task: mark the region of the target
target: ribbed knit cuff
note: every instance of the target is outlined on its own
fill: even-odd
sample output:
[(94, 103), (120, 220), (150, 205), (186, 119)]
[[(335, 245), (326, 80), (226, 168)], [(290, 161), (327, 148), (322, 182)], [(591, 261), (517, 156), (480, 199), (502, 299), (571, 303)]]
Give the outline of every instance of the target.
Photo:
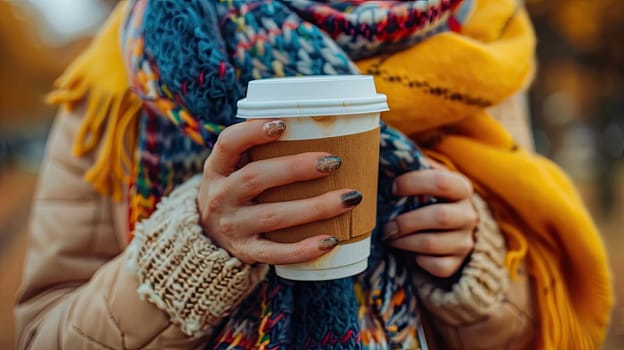
[(137, 224), (133, 239), (126, 251), (129, 270), (138, 276), (140, 285), (137, 291), (142, 299), (149, 301), (168, 314), (173, 322), (180, 325), (185, 334), (196, 336), (207, 334), (243, 300), (266, 274), (268, 269), (266, 265), (249, 265), (232, 256), (226, 251), (216, 246), (205, 236), (199, 223), (199, 217), (196, 200), (202, 176), (196, 176), (174, 190), (170, 196), (163, 198), (151, 216)]
[(475, 247), (469, 261), (462, 271), (458, 281), (449, 290), (438, 286), (435, 282), (423, 275), (418, 274), (415, 278), (419, 295), (425, 307), (434, 315), (446, 324), (454, 326), (461, 326), (471, 324), (487, 317), (503, 303), (510, 279), (508, 272), (504, 266), (506, 251), (504, 238), (484, 201), (475, 194), (472, 201), (480, 219), (475, 234)]

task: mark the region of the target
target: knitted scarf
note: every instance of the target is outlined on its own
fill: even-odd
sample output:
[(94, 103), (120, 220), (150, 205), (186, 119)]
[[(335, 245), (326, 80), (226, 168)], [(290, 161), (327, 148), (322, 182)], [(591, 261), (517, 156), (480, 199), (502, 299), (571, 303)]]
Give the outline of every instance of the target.
[[(425, 166), (418, 150), (405, 134), (425, 147), (431, 155), (466, 174), (489, 203), (508, 242), (507, 266), (513, 276), (520, 260), (524, 258), (533, 281), (540, 325), (536, 348), (597, 348), (603, 339), (611, 303), (610, 278), (600, 237), (568, 179), (551, 162), (518, 148), (506, 131), (484, 110), (521, 90), (530, 79), (534, 40), (527, 14), (511, 0), (442, 1), (285, 1), (138, 0), (121, 5), (87, 51), (61, 77), (49, 100), (73, 109), (88, 94), (86, 114), (73, 149), (79, 157), (99, 149), (94, 167), (84, 176), (98, 191), (121, 200), (129, 184), (130, 225), (151, 214), (160, 198), (200, 169), (222, 127), (235, 123), (235, 102), (244, 95), (247, 81), (265, 77), (322, 74), (373, 74), (379, 91), (388, 95), (391, 111), (381, 117), (402, 134), (384, 124), (380, 152), (380, 186), (378, 198), (378, 228), (398, 214), (430, 202), (426, 199), (393, 197), (388, 189), (395, 175)], [(221, 327), (211, 346), (215, 348), (320, 348), (337, 349), (418, 348), (418, 311), (408, 268), (380, 242), (378, 229), (374, 230), (370, 269), (356, 277), (324, 282), (295, 282), (283, 280), (271, 274)], [(125, 149), (136, 149), (132, 160)]]

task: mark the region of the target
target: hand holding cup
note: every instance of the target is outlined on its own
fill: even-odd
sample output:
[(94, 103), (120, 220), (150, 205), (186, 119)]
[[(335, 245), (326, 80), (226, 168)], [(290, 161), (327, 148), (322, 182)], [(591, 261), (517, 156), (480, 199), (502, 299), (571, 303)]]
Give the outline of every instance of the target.
[(254, 198), (267, 189), (292, 183), (327, 177), (341, 166), (341, 159), (322, 152), (308, 152), (284, 157), (254, 161), (239, 167), (246, 151), (255, 145), (270, 143), (278, 139), (285, 129), (285, 123), (279, 120), (255, 119), (237, 124), (225, 129), (220, 136), (211, 154), (204, 163), (203, 179), (197, 201), (200, 213), (200, 221), (206, 235), (232, 255), (247, 263), (289, 264), (306, 262), (322, 256), (338, 244), (338, 239), (328, 234), (314, 236), (294, 243), (278, 243), (264, 238), (263, 233), (334, 217), (352, 210), (362, 198), (360, 193), (352, 189), (338, 189), (310, 198), (286, 202), (258, 204), (254, 205)]

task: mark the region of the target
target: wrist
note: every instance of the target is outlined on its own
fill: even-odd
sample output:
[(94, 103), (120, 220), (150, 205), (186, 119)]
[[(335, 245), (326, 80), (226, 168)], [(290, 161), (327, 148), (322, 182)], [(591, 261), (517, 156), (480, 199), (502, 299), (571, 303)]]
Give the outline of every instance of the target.
[(137, 291), (141, 297), (168, 314), (172, 322), (180, 325), (184, 333), (195, 336), (210, 333), (213, 327), (231, 312), (257, 284), (266, 275), (267, 265), (249, 265), (232, 256), (225, 250), (216, 246), (204, 233), (200, 224), (196, 200), (201, 178), (195, 177), (172, 192), (170, 196), (163, 198), (157, 209), (149, 218), (138, 223), (135, 232), (135, 237), (127, 249), (128, 266), (138, 278), (140, 286)]

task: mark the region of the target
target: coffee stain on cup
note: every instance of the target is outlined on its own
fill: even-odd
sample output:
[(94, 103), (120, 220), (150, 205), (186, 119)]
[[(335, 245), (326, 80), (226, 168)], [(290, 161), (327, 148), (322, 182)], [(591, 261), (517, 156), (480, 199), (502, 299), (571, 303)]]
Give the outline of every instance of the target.
[(311, 117), (311, 118), (319, 128), (320, 129), (322, 130), (322, 135), (326, 136), (330, 135), (338, 119), (334, 116), (318, 116), (316, 117)]

